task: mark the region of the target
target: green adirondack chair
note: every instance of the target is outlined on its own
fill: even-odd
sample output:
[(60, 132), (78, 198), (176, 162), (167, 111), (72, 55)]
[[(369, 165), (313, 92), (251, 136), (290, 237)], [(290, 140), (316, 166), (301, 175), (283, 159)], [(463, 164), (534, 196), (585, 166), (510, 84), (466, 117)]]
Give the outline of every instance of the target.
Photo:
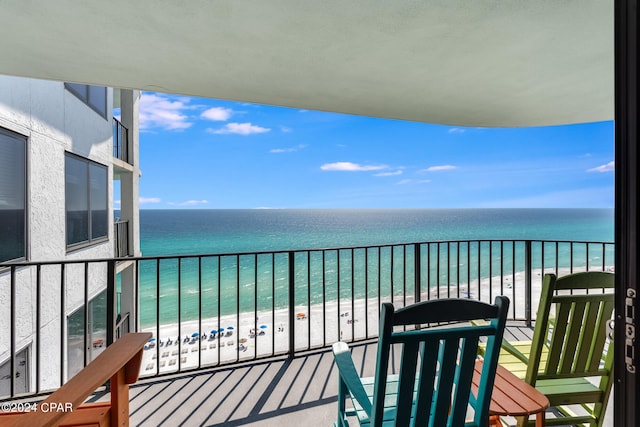
[[(554, 274), (546, 274), (543, 279), (540, 301), (532, 341), (508, 342), (504, 340), (499, 363), (546, 395), (559, 414), (557, 418), (547, 417), (546, 425), (577, 425), (602, 426), (605, 411), (612, 386), (613, 368), (613, 342), (607, 339), (607, 323), (612, 317), (614, 306), (614, 274), (605, 272), (581, 272), (557, 278)], [(518, 426), (534, 423), (525, 419), (518, 419)]]
[[(333, 344), (334, 358), (339, 371), (338, 400), (338, 419), (334, 426), (343, 427), (348, 425), (347, 416), (355, 416), (361, 425), (380, 427), (385, 426), (430, 426), (435, 427), (486, 426), (488, 422), (488, 412), (509, 302), (505, 296), (496, 297), (495, 305), (464, 299), (447, 299), (422, 302), (395, 311), (391, 303), (383, 303), (381, 313), (375, 378), (360, 378), (354, 364), (347, 344), (340, 342)], [(487, 347), (476, 400), (470, 390), (481, 337), (487, 337)], [(482, 326), (473, 326), (467, 323), (394, 332), (395, 327), (431, 324), (443, 322), (466, 322), (475, 319), (488, 319), (488, 323)], [(394, 344), (402, 346), (399, 375), (388, 375), (391, 349)], [(351, 396), (353, 408), (346, 410), (346, 397)], [(473, 420), (466, 420), (470, 413), (469, 407), (473, 408)]]

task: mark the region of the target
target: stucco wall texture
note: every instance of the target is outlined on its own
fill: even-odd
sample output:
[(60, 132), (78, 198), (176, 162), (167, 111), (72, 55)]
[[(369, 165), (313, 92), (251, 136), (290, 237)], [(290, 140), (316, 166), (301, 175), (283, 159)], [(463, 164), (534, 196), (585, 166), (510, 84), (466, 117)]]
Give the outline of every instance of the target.
[[(65, 88), (64, 83), (4, 76), (0, 76), (0, 127), (27, 137), (27, 220), (26, 224), (27, 242), (27, 261), (42, 261), (107, 258), (113, 255), (113, 223), (109, 221), (108, 240), (72, 251), (67, 251), (65, 227), (65, 152), (74, 153), (108, 167), (108, 200), (109, 218), (113, 218), (112, 149), (112, 89), (107, 90), (107, 114), (104, 118)], [(63, 275), (59, 266), (43, 266), (41, 274), (40, 325), (41, 343), (39, 350), (41, 389), (53, 388), (59, 386), (61, 360), (66, 355), (60, 348), (65, 325), (61, 325), (61, 313), (70, 314), (84, 303), (84, 278), (83, 265), (69, 267), (64, 273), (64, 299), (61, 287)], [(11, 313), (15, 315), (15, 348), (18, 353), (27, 347), (31, 353), (36, 327), (36, 267), (21, 267), (16, 270), (15, 307), (11, 305), (11, 275), (8, 268), (0, 270), (0, 366), (9, 359), (11, 336)], [(92, 298), (106, 288), (106, 265), (88, 268), (88, 299)], [(30, 384), (35, 384), (33, 363), (30, 363)], [(35, 360), (31, 354), (30, 361)]]

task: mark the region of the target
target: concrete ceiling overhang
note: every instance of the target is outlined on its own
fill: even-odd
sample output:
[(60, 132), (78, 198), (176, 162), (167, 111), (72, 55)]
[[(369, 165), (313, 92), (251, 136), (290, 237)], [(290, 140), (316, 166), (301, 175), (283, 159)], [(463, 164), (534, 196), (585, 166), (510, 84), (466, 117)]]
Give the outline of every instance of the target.
[(612, 120), (614, 111), (613, 0), (411, 0), (401, 1), (379, 0), (132, 0), (0, 0), (0, 73), (249, 102), (443, 124), (502, 127), (530, 126)]

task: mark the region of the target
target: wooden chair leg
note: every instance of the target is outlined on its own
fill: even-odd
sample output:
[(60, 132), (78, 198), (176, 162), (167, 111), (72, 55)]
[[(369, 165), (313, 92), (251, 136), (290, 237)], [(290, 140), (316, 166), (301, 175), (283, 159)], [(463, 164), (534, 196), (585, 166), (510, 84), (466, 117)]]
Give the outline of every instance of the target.
[(489, 426), (500, 426), (500, 421), (499, 416), (495, 415), (493, 415), (489, 417)]

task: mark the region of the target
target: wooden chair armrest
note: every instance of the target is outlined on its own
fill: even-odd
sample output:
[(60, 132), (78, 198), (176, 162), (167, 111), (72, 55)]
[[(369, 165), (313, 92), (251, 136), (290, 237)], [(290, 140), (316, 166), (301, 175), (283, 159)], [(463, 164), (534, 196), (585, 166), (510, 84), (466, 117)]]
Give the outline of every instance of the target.
[(529, 363), (529, 358), (508, 341), (503, 339), (502, 343), (501, 344), (502, 349), (503, 349), (524, 363), (527, 364)]
[(347, 344), (343, 342), (338, 342), (333, 344), (332, 348), (336, 364), (342, 381), (351, 394), (362, 407), (365, 412), (370, 415), (372, 406), (371, 402), (363, 385), (353, 362), (349, 348)]
[[(529, 360), (527, 356), (525, 355), (507, 340), (503, 338), (501, 345), (502, 349), (503, 349), (512, 355), (525, 364), (528, 364)], [(477, 320), (473, 320), (469, 322), (475, 326), (483, 326), (488, 324), (488, 322), (484, 320), (481, 319)]]
[[(125, 335), (107, 348), (82, 370), (42, 402), (51, 407), (56, 404), (71, 405), (74, 410), (85, 401), (87, 397), (108, 380), (111, 379), (111, 397), (112, 407), (117, 403), (122, 403), (124, 390), (126, 394), (127, 415), (128, 417), (128, 385), (137, 381), (141, 364), (143, 348), (151, 337), (151, 333), (131, 333)], [(35, 411), (26, 413), (19, 417), (13, 425), (15, 427), (54, 426), (60, 423), (63, 418), (71, 412), (67, 411)]]

